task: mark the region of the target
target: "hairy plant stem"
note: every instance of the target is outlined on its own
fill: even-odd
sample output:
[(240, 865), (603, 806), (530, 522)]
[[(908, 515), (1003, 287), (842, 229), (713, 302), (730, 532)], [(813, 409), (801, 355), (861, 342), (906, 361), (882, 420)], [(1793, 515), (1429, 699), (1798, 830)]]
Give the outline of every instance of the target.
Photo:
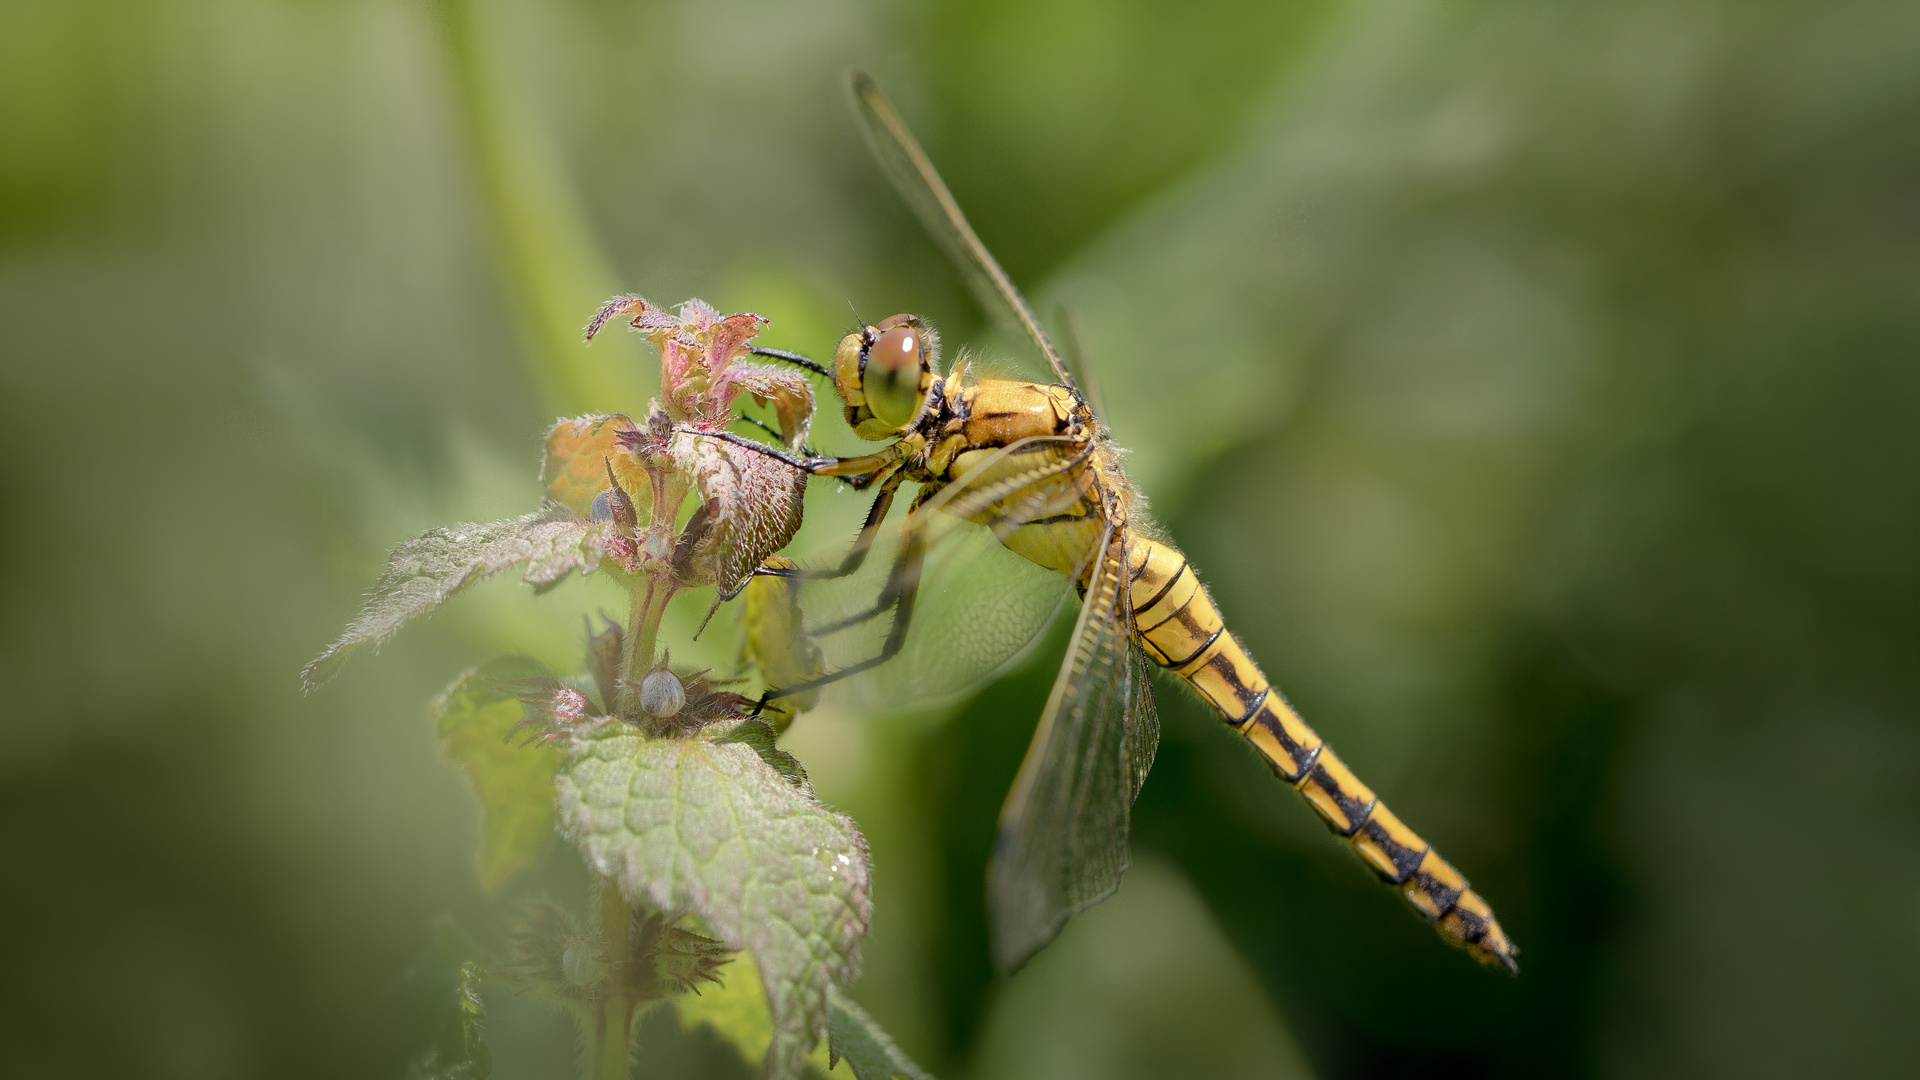
[(678, 541), (673, 525), (677, 511), (692, 485), (687, 478), (648, 457), (643, 457), (650, 478), (651, 502), (646, 527), (635, 538), (647, 563), (641, 568), (646, 572), (623, 581), (630, 594), (630, 610), (619, 674), (620, 682), (616, 714), (625, 717), (638, 716), (638, 686), (654, 665), (659, 630), (667, 605), (680, 586), (667, 568)]
[(636, 577), (629, 583), (630, 603), (629, 619), (624, 638), (624, 649), (619, 672), (620, 680), (617, 704), (618, 715), (631, 716), (637, 714), (639, 685), (654, 665), (660, 625), (668, 603), (679, 588), (670, 577), (660, 575)]
[(650, 959), (633, 948), (633, 913), (612, 882), (603, 878), (597, 883), (596, 902), (600, 936), (611, 966), (608, 985), (612, 988), (586, 1023), (588, 1047), (586, 1080), (626, 1080), (631, 1056), (634, 1026), (642, 1008), (633, 988), (643, 983), (630, 968)]
[[(607, 981), (610, 991), (582, 1021), (587, 1047), (586, 1080), (627, 1080), (634, 1027), (644, 1004), (635, 988), (648, 985), (651, 972), (635, 971), (635, 965), (652, 963), (652, 951), (634, 940), (634, 914), (612, 881), (601, 877), (596, 884), (595, 902), (599, 935), (611, 968)], [(678, 583), (666, 574), (646, 575), (626, 579), (630, 600), (629, 620), (624, 634), (616, 712), (624, 716), (638, 715), (638, 686), (653, 665), (661, 622), (668, 602), (678, 590)]]

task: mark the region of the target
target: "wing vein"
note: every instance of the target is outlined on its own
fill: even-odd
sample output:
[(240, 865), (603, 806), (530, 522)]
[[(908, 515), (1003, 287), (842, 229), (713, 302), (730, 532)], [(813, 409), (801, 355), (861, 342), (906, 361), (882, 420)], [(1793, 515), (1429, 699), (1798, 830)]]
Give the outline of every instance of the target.
[(1131, 804), (1153, 755), (1159, 729), (1144, 662), (1136, 646), (1127, 595), (1126, 526), (1110, 522), (1092, 557), (1096, 560), (1069, 648), (1002, 814), (990, 876), (996, 962), (1005, 970), (1015, 970), (1056, 934), (1069, 916), (1111, 895), (1129, 863), (1127, 843)]

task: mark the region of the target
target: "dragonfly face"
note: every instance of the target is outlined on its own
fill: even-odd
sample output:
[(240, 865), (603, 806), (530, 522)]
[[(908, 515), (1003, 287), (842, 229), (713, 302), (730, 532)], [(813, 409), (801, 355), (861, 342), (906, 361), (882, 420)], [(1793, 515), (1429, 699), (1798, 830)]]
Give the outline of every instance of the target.
[[(957, 692), (977, 684), (1039, 636), (1070, 593), (1082, 597), (1072, 638), (999, 822), (988, 879), (996, 962), (1007, 971), (1018, 967), (1054, 936), (1069, 916), (1111, 895), (1128, 864), (1129, 808), (1153, 760), (1159, 730), (1149, 670), (1165, 668), (1214, 709), (1375, 873), (1451, 940), (1483, 962), (1517, 973), (1516, 949), (1466, 879), (1388, 809), (1293, 711), (1229, 630), (1183, 553), (1153, 536), (1114, 448), (1026, 301), (980, 242), (910, 132), (872, 81), (856, 74), (851, 87), (873, 149), (904, 197), (951, 255), (990, 314), (1045, 359), (1055, 381), (974, 380), (965, 370), (935, 375), (937, 339), (921, 319), (903, 314), (850, 334), (839, 344), (832, 373), (849, 422), (862, 438), (891, 444), (865, 457), (783, 461), (877, 491), (867, 522), (838, 568), (784, 571), (786, 577), (823, 585), (856, 581), (902, 482), (920, 485), (883, 581), (837, 606), (825, 591), (801, 594), (808, 639), (832, 643), (872, 630), (859, 650), (826, 659), (807, 651), (799, 670), (826, 673), (769, 691), (770, 699), (810, 692), (847, 676), (876, 669), (905, 672), (893, 685), (910, 696), (915, 682)], [(764, 675), (801, 651), (789, 649), (761, 664)]]
[(938, 353), (938, 337), (917, 315), (899, 314), (844, 336), (836, 351), (833, 372), (836, 389), (845, 404), (847, 421), (860, 438), (881, 442), (905, 434), (927, 409), (939, 384), (935, 369)]

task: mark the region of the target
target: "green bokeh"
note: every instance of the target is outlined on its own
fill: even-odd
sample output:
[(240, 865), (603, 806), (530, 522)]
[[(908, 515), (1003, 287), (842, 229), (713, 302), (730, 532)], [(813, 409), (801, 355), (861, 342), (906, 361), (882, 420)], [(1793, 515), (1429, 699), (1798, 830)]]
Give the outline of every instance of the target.
[[(1920, 743), (1915, 581), (1920, 315), (1920, 11), (1901, 3), (1507, 2), (688, 4), (474, 0), (451, 51), (444, 5), (407, 0), (15, 0), (0, 6), (0, 639), (0, 920), (0, 1050), (9, 1076), (397, 1076), (435, 1022), (402, 988), (441, 911), (484, 932), (490, 917), (473, 872), (478, 810), (438, 747), (424, 704), (458, 672), (506, 648), (571, 666), (584, 613), (622, 604), (594, 581), (539, 599), (493, 582), (305, 698), (296, 673), (348, 621), (390, 544), (432, 525), (531, 509), (540, 431), (605, 366), (645, 363), (644, 349), (603, 341), (554, 379), (571, 291), (598, 287), (771, 314), (768, 343), (822, 354), (850, 316), (920, 310), (965, 342), (979, 316), (865, 156), (837, 83), (848, 63), (871, 69), (913, 122), (986, 239), (1038, 301), (1073, 304), (1135, 476), (1265, 671), (1398, 813), (1473, 877), (1524, 951), (1518, 981), (1479, 970), (1408, 915), (1220, 725), (1163, 682), (1166, 742), (1134, 816), (1143, 873), (1014, 983), (995, 983), (986, 962), (981, 878), (993, 817), (1050, 679), (1047, 650), (950, 717), (810, 715), (788, 737), (824, 797), (859, 820), (874, 846), (876, 923), (856, 999), (937, 1075), (1898, 1075), (1920, 1056)], [(497, 1077), (566, 1075), (572, 1052), (564, 1017), (490, 993)], [(645, 1075), (749, 1075), (711, 1036), (681, 1033), (663, 1012), (645, 1024)], [(579, 233), (561, 216), (500, 237), (499, 183), (529, 199), (579, 199)], [(804, 546), (831, 544), (862, 507), (818, 484)], [(468, 104), (479, 71), (513, 168), (489, 173)], [(560, 845), (516, 889), (582, 896), (578, 861)], [(568, 268), (530, 311), (525, 268), (547, 257)], [(820, 443), (853, 448), (823, 413)]]

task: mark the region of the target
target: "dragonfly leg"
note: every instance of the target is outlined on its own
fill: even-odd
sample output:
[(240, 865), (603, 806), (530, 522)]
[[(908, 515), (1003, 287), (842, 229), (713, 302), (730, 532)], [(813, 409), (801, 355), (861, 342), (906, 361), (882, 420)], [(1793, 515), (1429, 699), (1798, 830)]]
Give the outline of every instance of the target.
[(679, 429), (694, 435), (717, 439), (773, 458), (801, 471), (811, 474), (818, 473), (822, 465), (831, 464), (838, 459), (816, 456), (796, 457), (781, 450), (725, 431), (708, 431), (683, 427)]
[(823, 376), (831, 377), (832, 373), (823, 365), (801, 354), (789, 351), (758, 346), (751, 346), (749, 350), (751, 354), (780, 360), (794, 365)]
[(739, 596), (753, 579), (760, 576), (771, 576), (785, 578), (793, 578), (801, 576), (802, 571), (789, 567), (771, 567), (762, 564), (750, 571), (731, 587), (716, 587), (716, 599), (705, 614), (693, 635), (693, 640), (698, 640), (713, 616), (721, 606)]
[[(906, 612), (910, 615), (914, 594), (917, 590), (926, 547), (923, 525), (917, 523), (917, 513), (938, 489), (928, 486), (922, 489), (910, 508), (908, 522), (903, 531), (901, 552), (890, 572), (888, 580), (873, 605), (864, 610), (809, 630), (815, 636), (833, 633), (870, 620), (891, 610), (896, 611), (896, 624), (889, 636), (890, 643), (895, 633), (904, 636), (905, 631), (897, 615), (904, 594)], [(885, 510), (876, 499), (874, 510), (883, 518)], [(877, 527), (877, 521), (870, 513), (870, 518)]]
[(783, 440), (783, 435), (763, 421), (754, 416), (738, 416), (736, 421), (750, 424), (760, 429), (777, 440)]
[(830, 570), (797, 571), (790, 575), (812, 580), (836, 579), (853, 574), (865, 563), (904, 476), (896, 470), (884, 480), (864, 523), (848, 553), (838, 568)]
[[(871, 507), (866, 521), (856, 539), (852, 549), (838, 569), (809, 571), (791, 567), (756, 567), (732, 587), (717, 589), (716, 598), (693, 635), (696, 641), (721, 605), (737, 597), (755, 577), (762, 576), (815, 580), (845, 577), (857, 571), (869, 553), (903, 477), (897, 471), (889, 475)], [(884, 609), (878, 607), (852, 620), (844, 620), (834, 629), (873, 617)]]
[(724, 431), (710, 431), (681, 426), (680, 430), (692, 435), (717, 439), (771, 457), (808, 474), (846, 478), (857, 488), (870, 484), (884, 472), (896, 466), (907, 454), (897, 443), (877, 453), (848, 458), (813, 455), (797, 457), (782, 450)]
[(892, 616), (888, 634), (879, 652), (873, 656), (795, 685), (767, 691), (762, 701), (804, 692), (824, 686), (880, 665), (898, 654), (903, 647), (910, 627), (926, 550), (926, 540), (922, 529), (909, 524), (901, 550), (878, 601), (872, 608), (850, 619), (841, 620), (834, 625), (835, 629), (873, 618), (891, 610)]

